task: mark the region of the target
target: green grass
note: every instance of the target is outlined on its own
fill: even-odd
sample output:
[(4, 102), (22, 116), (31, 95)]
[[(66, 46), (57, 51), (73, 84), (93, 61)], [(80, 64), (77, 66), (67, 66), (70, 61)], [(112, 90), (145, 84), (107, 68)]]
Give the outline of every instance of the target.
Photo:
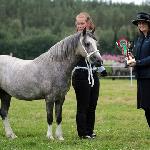
[[(57, 140), (51, 141), (46, 138), (47, 124), (46, 119), (45, 102), (41, 100), (42, 101), (33, 101), (31, 102), (15, 100), (15, 99), (12, 100), (9, 115), (11, 125), (18, 138), (13, 140), (10, 140), (5, 137), (2, 121), (0, 123), (0, 150), (150, 150), (150, 132), (145, 119), (143, 110), (136, 110), (136, 82), (134, 79), (132, 87), (130, 84), (130, 80), (121, 80), (101, 79), (101, 86), (100, 95), (97, 107), (96, 114), (96, 118), (95, 131), (97, 135), (96, 139), (92, 140), (80, 140), (77, 135), (76, 130), (75, 118), (76, 112), (76, 102), (75, 97), (74, 90), (71, 88), (66, 97), (66, 100), (63, 107), (63, 120), (62, 125), (65, 141), (59, 141)], [(55, 130), (56, 126), (55, 120), (53, 129)]]

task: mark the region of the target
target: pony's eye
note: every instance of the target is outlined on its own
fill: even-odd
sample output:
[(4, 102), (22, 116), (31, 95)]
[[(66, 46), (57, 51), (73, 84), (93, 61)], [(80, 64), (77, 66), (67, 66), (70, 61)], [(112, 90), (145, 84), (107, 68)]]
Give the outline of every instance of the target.
[(90, 43), (85, 43), (85, 47), (89, 47), (90, 45)]

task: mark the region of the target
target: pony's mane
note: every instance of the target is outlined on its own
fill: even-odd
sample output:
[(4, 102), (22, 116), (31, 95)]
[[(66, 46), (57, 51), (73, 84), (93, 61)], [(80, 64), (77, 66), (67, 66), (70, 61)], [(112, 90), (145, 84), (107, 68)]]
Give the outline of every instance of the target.
[(73, 53), (71, 54), (75, 53), (74, 51), (77, 46), (77, 44), (78, 44), (81, 33), (77, 33), (69, 36), (57, 43), (53, 46), (46, 52), (42, 54), (34, 60), (37, 61), (44, 61), (48, 59), (48, 61), (62, 61), (62, 60), (67, 58), (69, 55), (69, 54)]

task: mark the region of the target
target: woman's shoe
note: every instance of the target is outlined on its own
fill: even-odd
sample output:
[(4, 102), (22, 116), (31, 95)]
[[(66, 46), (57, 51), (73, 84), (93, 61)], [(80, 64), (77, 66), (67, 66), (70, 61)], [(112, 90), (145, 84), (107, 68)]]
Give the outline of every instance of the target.
[(95, 135), (97, 134), (93, 133), (89, 136), (93, 139), (97, 136)]
[(84, 135), (86, 136), (80, 136), (80, 139), (92, 139), (92, 137), (88, 135)]
[(92, 133), (92, 136), (96, 137), (96, 134), (94, 133)]

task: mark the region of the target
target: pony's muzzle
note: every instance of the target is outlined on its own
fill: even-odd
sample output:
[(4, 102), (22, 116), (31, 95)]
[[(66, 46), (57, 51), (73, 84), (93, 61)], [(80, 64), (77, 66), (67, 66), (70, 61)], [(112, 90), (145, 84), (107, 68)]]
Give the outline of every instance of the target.
[(99, 52), (98, 51), (96, 52), (91, 55), (90, 55), (89, 59), (91, 63), (98, 67), (102, 66), (103, 62), (103, 60)]

